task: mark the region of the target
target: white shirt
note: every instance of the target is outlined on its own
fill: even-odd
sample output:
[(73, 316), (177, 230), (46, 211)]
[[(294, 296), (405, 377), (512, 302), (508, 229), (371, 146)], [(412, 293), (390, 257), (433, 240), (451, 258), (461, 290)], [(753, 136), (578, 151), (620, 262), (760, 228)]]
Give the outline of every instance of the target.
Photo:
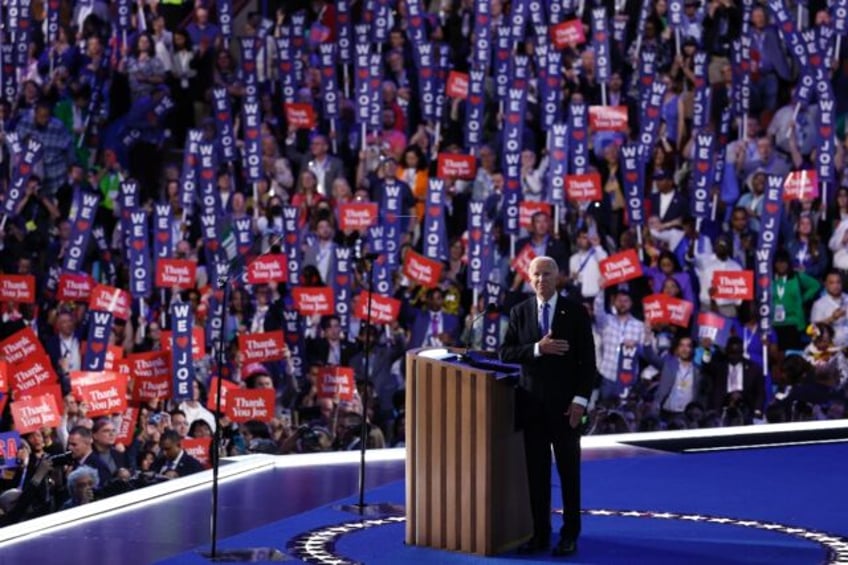
[[(827, 292), (815, 301), (812, 307), (810, 319), (812, 323), (817, 323), (825, 321), (837, 309), (841, 307), (848, 309), (848, 294), (843, 293), (840, 297), (834, 297)], [(844, 347), (848, 346), (848, 316), (842, 316), (831, 324), (834, 330), (834, 344), (839, 347)]]
[(606, 251), (598, 245), (587, 251), (579, 251), (571, 256), (569, 260), (569, 271), (572, 279), (580, 286), (581, 294), (584, 298), (594, 298), (601, 289), (601, 276), (599, 262), (607, 257)]
[(660, 193), (659, 198), (660, 207), (658, 216), (661, 218), (665, 215), (674, 197), (674, 191), (671, 191), (667, 193)]
[(728, 368), (727, 383), (727, 394), (743, 390), (743, 367), (741, 362), (734, 364), (729, 364)]
[[(702, 259), (696, 256), (696, 270), (700, 285), (699, 299), (702, 304), (710, 304), (710, 298), (709, 290), (712, 286), (712, 281), (714, 272), (719, 271), (739, 271), (743, 270), (740, 264), (730, 257), (722, 262), (714, 253), (710, 256)], [(716, 304), (720, 306), (729, 305), (740, 305), (742, 300), (720, 299), (716, 299)]]

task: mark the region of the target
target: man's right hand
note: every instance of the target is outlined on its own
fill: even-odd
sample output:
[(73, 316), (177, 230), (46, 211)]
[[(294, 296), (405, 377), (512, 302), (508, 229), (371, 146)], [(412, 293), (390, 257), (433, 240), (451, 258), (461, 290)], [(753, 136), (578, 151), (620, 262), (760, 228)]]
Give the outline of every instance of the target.
[(570, 348), (568, 341), (561, 339), (554, 339), (550, 331), (538, 342), (539, 348), (539, 352), (543, 355), (564, 355)]

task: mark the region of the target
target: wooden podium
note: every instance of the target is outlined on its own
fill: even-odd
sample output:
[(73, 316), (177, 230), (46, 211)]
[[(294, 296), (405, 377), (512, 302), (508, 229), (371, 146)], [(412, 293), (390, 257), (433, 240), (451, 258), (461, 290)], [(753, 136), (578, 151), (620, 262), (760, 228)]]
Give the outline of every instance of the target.
[(406, 353), (406, 544), (485, 555), (497, 554), (518, 546), (533, 535), (522, 433), (514, 430), (514, 386), (510, 383), (497, 381), (492, 373), (457, 362), (436, 360), (418, 355), (425, 350), (417, 349)]

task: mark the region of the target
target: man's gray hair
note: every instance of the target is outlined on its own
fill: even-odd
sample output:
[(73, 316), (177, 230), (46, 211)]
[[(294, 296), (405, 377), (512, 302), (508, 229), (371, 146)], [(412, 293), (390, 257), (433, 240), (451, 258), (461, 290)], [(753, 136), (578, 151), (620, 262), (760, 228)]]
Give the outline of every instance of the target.
[(558, 271), (559, 267), (556, 261), (552, 257), (548, 256), (538, 256), (531, 260), (530, 264), (528, 267), (528, 271), (533, 268), (534, 265), (545, 264), (551, 265), (554, 269)]

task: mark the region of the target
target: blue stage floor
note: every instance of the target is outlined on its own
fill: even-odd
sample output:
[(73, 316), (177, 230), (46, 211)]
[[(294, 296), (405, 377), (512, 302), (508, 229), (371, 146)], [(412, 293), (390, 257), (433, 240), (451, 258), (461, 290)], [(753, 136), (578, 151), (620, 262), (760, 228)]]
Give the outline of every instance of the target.
[[(843, 469), (848, 460), (848, 441), (826, 444), (693, 453), (670, 453), (626, 446), (585, 450), (583, 501), (585, 520), (578, 554), (567, 560), (573, 563), (761, 563), (765, 564), (848, 563), (848, 496)], [(297, 561), (320, 563), (480, 563), (484, 558), (404, 545), (404, 518), (366, 519), (335, 509), (339, 502), (356, 503), (358, 468), (355, 457), (346, 463), (331, 464), (328, 458), (256, 456), (222, 466), (221, 501), (219, 529), (219, 549), (266, 547), (278, 548)], [(210, 564), (200, 553), (209, 549), (210, 488), (207, 474), (130, 493), (145, 499), (113, 498), (47, 518), (64, 522), (56, 526), (41, 519), (0, 530), (0, 564), (42, 563), (81, 564)], [(366, 502), (404, 503), (402, 453), (383, 451), (378, 456), (388, 459), (369, 461)], [(544, 555), (529, 559), (511, 553), (484, 560), (521, 563), (555, 561)], [(554, 504), (560, 503), (559, 485), (554, 485)], [(554, 515), (551, 523), (558, 529), (558, 517)], [(114, 511), (117, 502), (127, 509)]]

